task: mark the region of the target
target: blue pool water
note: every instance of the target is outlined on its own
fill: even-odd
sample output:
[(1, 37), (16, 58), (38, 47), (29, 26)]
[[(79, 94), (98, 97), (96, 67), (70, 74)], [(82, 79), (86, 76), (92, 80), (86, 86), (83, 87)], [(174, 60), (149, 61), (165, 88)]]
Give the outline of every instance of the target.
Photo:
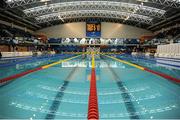
[[(91, 55), (84, 58), (80, 57), (51, 67), (50, 68), (35, 72), (22, 77), (15, 80), (9, 84), (0, 87), (0, 118), (8, 119), (13, 118), (18, 119), (22, 118), (29, 119), (45, 119), (49, 118), (54, 119), (86, 119), (88, 110), (88, 102), (90, 82), (91, 66)], [(103, 56), (95, 55), (96, 63), (96, 74), (97, 84), (98, 104), (100, 119), (130, 119), (132, 118), (149, 119), (171, 118), (176, 119), (180, 118), (180, 85), (145, 71), (140, 70), (131, 66), (124, 64)], [(18, 73), (62, 59), (66, 58), (61, 56), (60, 57), (54, 58), (42, 59), (21, 64), (21, 71), (16, 66), (16, 64), (8, 67), (0, 67), (1, 78)], [(162, 72), (166, 71), (167, 68), (155, 66), (155, 63), (151, 63), (151, 67)], [(171, 69), (171, 75), (179, 77), (179, 70)], [(144, 61), (139, 61), (135, 64), (140, 64), (145, 66)], [(126, 59), (134, 63), (133, 59), (122, 57)], [(37, 64), (37, 62), (42, 62), (41, 64)], [(123, 56), (116, 56), (119, 57)]]
[(9, 76), (12, 75), (20, 73), (24, 71), (28, 70), (44, 65), (49, 64), (58, 60), (62, 59), (73, 56), (71, 55), (62, 55), (64, 54), (60, 55), (48, 56), (35, 57), (21, 58), (23, 59), (17, 58), (19, 59), (4, 59), (0, 60), (0, 78), (4, 78)]
[[(128, 55), (117, 55), (119, 56), (115, 56), (118, 58), (129, 61), (132, 63), (134, 63), (144, 67), (149, 68), (152, 70), (159, 72), (164, 73), (168, 75), (172, 76), (178, 79), (180, 79), (180, 65), (179, 67), (180, 60), (175, 60), (176, 62), (173, 63), (177, 64), (179, 65), (173, 65), (161, 64), (159, 63), (159, 59), (149, 58), (139, 57), (135, 57)], [(174, 62), (172, 60), (164, 59), (160, 61), (166, 62), (168, 61), (170, 63)]]

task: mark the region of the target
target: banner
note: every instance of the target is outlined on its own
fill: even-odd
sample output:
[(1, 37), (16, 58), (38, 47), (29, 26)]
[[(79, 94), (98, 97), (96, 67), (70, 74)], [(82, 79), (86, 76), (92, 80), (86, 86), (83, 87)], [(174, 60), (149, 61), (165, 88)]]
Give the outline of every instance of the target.
[(100, 22), (96, 22), (92, 21), (94, 22), (87, 22), (86, 25), (86, 37), (99, 37), (97, 38), (101, 37), (101, 23)]

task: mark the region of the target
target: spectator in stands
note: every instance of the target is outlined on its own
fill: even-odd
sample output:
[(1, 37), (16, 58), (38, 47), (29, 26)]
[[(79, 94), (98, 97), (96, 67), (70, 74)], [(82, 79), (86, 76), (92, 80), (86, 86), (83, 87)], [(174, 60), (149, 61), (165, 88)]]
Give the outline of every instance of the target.
[(71, 39), (70, 38), (66, 38), (65, 43), (70, 43)]
[(13, 44), (18, 44), (18, 39), (17, 41), (14, 37), (13, 39)]
[(100, 42), (101, 44), (105, 44), (105, 40), (101, 38), (100, 37)]
[(38, 40), (36, 39), (35, 38), (33, 42), (36, 44), (38, 44)]
[(101, 43), (100, 39), (97, 39), (97, 43), (100, 44), (101, 44)]
[(79, 42), (77, 38), (74, 38), (74, 42), (77, 43)]
[(0, 60), (2, 57), (1, 51), (0, 50)]
[(111, 44), (111, 39), (108, 39), (108, 44)]
[(82, 38), (80, 42), (80, 44), (85, 44), (86, 40), (85, 38)]
[(114, 44), (117, 45), (118, 43), (118, 39), (115, 39)]
[(18, 52), (18, 48), (16, 46), (14, 52)]

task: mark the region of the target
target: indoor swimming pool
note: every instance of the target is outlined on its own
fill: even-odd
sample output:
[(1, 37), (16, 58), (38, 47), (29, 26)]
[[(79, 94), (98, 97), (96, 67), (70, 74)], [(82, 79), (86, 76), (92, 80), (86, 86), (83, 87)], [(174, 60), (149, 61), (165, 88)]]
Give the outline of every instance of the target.
[[(60, 54), (60, 55), (41, 57), (22, 58), (5, 61), (1, 59), (0, 68), (0, 79), (6, 78), (23, 72), (43, 66), (42, 69), (35, 71), (10, 81), (10, 80), (6, 83), (1, 83), (0, 90), (0, 118), (7, 119), (50, 119), (87, 119), (88, 109), (90, 83), (91, 77), (92, 59), (92, 55), (81, 55), (73, 57), (77, 55), (68, 55)], [(155, 59), (140, 58), (124, 55), (112, 55), (112, 57), (105, 55), (95, 55), (96, 86), (97, 90), (99, 119), (157, 119), (180, 119), (180, 87), (179, 83), (167, 79), (147, 71), (139, 69), (133, 66), (138, 65), (171, 76), (179, 81), (180, 77), (180, 70), (163, 66), (159, 66)], [(118, 58), (127, 62), (117, 61)], [(49, 64), (52, 66), (47, 66)], [(56, 64), (52, 63), (56, 62)], [(66, 59), (71, 58), (73, 59)]]

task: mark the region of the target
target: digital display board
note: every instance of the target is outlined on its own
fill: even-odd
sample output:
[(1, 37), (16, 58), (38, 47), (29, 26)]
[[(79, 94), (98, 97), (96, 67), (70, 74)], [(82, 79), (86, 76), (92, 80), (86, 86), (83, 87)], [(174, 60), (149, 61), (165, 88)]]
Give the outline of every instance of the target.
[(99, 22), (87, 22), (86, 25), (86, 37), (101, 37), (101, 23)]

